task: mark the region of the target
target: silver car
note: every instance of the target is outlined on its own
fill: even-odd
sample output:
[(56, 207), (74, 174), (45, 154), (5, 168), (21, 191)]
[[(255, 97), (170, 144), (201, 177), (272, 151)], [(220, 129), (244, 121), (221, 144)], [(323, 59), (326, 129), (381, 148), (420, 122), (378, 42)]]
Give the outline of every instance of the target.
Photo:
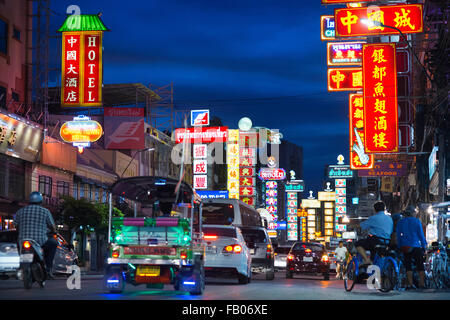
[(283, 245), (275, 248), (275, 258), (274, 265), (276, 270), (284, 270), (286, 267), (286, 260), (290, 250), (292, 246), (291, 245), (287, 246)]
[[(6, 279), (12, 276), (17, 277), (17, 272), (20, 266), (19, 255), (17, 248), (17, 230), (6, 230), (4, 231), (0, 231), (0, 278)], [(78, 263), (78, 258), (72, 246), (68, 244), (62, 236), (58, 235), (56, 239), (58, 244), (53, 264), (53, 272), (56, 274), (71, 274), (69, 267)]]

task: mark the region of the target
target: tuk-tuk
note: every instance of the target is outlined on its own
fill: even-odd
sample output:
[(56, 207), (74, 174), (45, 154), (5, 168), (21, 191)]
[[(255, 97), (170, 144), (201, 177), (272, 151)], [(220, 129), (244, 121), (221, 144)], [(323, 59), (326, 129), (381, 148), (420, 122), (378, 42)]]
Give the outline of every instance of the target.
[[(109, 254), (104, 279), (104, 287), (106, 292), (119, 293), (123, 291), (126, 283), (134, 285), (146, 284), (148, 288), (163, 288), (165, 284), (172, 284), (177, 291), (186, 291), (193, 295), (202, 295), (205, 286), (204, 263), (204, 255), (205, 249), (202, 239), (201, 199), (196, 195), (194, 190), (188, 184), (170, 178), (142, 176), (120, 179), (112, 186), (109, 201), (109, 227), (108, 234)], [(117, 196), (128, 199), (140, 204), (140, 209), (135, 205), (133, 217), (112, 217), (112, 196)]]

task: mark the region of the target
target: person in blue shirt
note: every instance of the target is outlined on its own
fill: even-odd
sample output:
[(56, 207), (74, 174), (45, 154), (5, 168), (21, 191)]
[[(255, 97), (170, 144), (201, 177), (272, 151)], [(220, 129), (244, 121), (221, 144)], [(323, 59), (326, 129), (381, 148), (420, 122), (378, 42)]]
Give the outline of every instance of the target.
[(397, 223), (397, 238), (398, 246), (404, 254), (405, 262), (405, 266), (407, 273), (407, 282), (408, 280), (407, 289), (409, 290), (413, 288), (412, 260), (414, 260), (417, 269), (419, 273), (419, 288), (425, 288), (424, 280), (425, 276), (424, 271), (424, 255), (427, 244), (424, 234), (421, 222), (418, 218), (414, 217), (416, 210), (414, 206), (409, 206), (403, 213), (404, 217)]
[(363, 259), (363, 265), (371, 265), (372, 261), (367, 257), (366, 250), (369, 250), (371, 254), (372, 259), (374, 251), (376, 245), (381, 244), (389, 244), (392, 232), (393, 232), (393, 222), (390, 216), (385, 214), (385, 204), (381, 201), (377, 201), (374, 205), (375, 214), (365, 221), (360, 224), (360, 228), (367, 231), (368, 237), (367, 238), (358, 240), (355, 244), (357, 251)]

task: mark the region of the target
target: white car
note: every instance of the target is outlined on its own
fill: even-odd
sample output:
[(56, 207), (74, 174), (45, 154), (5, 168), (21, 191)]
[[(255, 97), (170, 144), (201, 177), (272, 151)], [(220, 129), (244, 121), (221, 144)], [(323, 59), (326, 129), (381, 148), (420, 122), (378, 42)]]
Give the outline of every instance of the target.
[(275, 248), (275, 256), (274, 265), (276, 270), (280, 270), (278, 269), (284, 270), (286, 267), (286, 260), (290, 250), (292, 246), (279, 246)]
[(202, 228), (204, 241), (206, 245), (205, 256), (205, 275), (208, 277), (217, 277), (224, 278), (237, 277), (240, 284), (248, 284), (251, 280), (251, 255), (240, 230), (236, 226), (214, 225), (203, 225)]

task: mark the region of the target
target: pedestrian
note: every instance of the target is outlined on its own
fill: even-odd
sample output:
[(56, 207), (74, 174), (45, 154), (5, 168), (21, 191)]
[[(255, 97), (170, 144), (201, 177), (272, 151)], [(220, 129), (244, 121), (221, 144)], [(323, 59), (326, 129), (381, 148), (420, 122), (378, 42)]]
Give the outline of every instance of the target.
[(348, 251), (346, 247), (344, 245), (342, 240), (340, 241), (339, 242), (338, 246), (335, 250), (336, 262), (336, 278), (341, 279), (342, 279), (341, 276), (340, 271), (348, 257)]
[(408, 206), (403, 214), (404, 218), (399, 221), (397, 225), (397, 240), (399, 248), (404, 254), (405, 262), (405, 266), (407, 273), (407, 286), (406, 290), (410, 290), (415, 288), (413, 282), (412, 262), (413, 260), (419, 273), (419, 289), (425, 289), (424, 257), (427, 244), (424, 234), (421, 221), (415, 217), (416, 209), (414, 206)]
[(371, 258), (373, 259), (373, 255), (375, 251), (375, 246), (379, 244), (388, 245), (390, 240), (393, 229), (393, 222), (391, 217), (385, 214), (385, 204), (381, 201), (379, 201), (374, 204), (374, 208), (375, 214), (365, 221), (360, 224), (360, 228), (363, 230), (367, 230), (368, 234), (367, 238), (358, 240), (355, 244), (358, 253), (362, 256), (363, 260), (363, 265), (371, 265), (373, 262), (367, 257), (366, 250), (369, 250), (371, 254)]

